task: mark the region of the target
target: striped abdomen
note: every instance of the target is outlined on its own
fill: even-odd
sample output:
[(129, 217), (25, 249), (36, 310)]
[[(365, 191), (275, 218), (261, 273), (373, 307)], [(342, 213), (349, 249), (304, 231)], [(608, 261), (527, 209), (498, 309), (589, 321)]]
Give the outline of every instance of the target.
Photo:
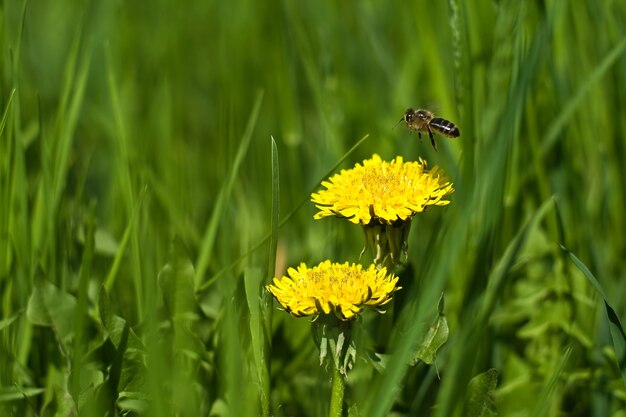
[(439, 117), (435, 117), (430, 121), (429, 126), (431, 130), (440, 135), (452, 138), (457, 138), (460, 134), (459, 130), (455, 124), (445, 119)]

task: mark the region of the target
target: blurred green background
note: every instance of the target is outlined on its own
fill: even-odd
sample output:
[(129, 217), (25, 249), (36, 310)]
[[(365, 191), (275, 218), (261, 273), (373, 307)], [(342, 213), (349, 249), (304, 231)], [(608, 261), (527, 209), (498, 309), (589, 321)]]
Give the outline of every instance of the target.
[[(357, 261), (364, 243), (361, 228), (339, 219), (312, 220), (315, 210), (308, 197), (335, 167), (348, 168), (377, 152), (384, 158), (423, 159), (446, 170), (456, 189), (451, 205), (414, 218), (409, 245), (409, 262), (392, 319), (387, 323), (367, 314), (362, 321), (362, 354), (348, 380), (345, 409), (350, 416), (484, 415), (523, 416), (626, 416), (623, 338), (615, 324), (626, 310), (626, 171), (626, 4), (622, 1), (342, 1), (161, 1), (143, 2), (61, 0), (53, 2), (7, 0), (0, 7), (2, 30), (0, 161), (0, 416), (206, 416), (318, 416), (327, 411), (329, 377), (319, 365), (308, 319), (294, 319), (274, 308), (262, 287), (271, 277), (300, 262)], [(408, 107), (425, 107), (459, 125), (459, 139), (438, 138), (439, 152), (396, 123)], [(451, 337), (433, 365), (405, 366), (434, 318), (442, 291)], [(281, 225), (272, 220), (272, 201), (277, 198)], [(590, 283), (593, 274), (607, 295), (605, 300)], [(342, 158), (366, 134), (369, 138)], [(271, 137), (277, 145), (272, 166)], [(380, 330), (393, 321), (393, 331)]]

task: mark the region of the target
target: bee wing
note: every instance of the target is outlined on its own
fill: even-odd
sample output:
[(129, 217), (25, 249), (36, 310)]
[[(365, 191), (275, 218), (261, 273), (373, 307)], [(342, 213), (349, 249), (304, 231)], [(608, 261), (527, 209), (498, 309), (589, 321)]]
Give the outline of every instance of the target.
[(437, 115), (438, 114), (440, 110), (440, 106), (439, 103), (432, 101), (430, 101), (426, 104), (430, 107), (426, 107), (435, 115)]

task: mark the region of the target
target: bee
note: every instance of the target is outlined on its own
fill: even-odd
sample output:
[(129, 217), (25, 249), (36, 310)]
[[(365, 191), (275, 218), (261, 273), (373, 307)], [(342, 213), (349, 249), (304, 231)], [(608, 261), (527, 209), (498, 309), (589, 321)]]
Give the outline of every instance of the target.
[(428, 133), (431, 143), (434, 149), (437, 150), (436, 143), (433, 136), (433, 132), (442, 136), (453, 138), (457, 138), (460, 134), (459, 130), (454, 123), (443, 118), (435, 117), (433, 113), (427, 110), (416, 110), (408, 108), (398, 123), (404, 121), (407, 127), (411, 130), (417, 131), (419, 138), (421, 142), (421, 132)]

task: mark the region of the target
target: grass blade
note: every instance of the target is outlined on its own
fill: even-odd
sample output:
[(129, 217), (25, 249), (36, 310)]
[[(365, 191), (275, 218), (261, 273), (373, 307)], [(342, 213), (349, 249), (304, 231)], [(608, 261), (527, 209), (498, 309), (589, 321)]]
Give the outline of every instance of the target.
[[(137, 198), (133, 185), (132, 162), (130, 157), (127, 125), (123, 117), (124, 111), (119, 96), (119, 88), (113, 64), (110, 48), (107, 44), (106, 52), (107, 62), (107, 84), (111, 109), (115, 130), (113, 137), (116, 147), (116, 159), (122, 199), (129, 218), (133, 212), (133, 208), (137, 206)], [(136, 228), (131, 228), (130, 233), (130, 267), (132, 271), (132, 282), (135, 293), (135, 309), (139, 318), (142, 319), (144, 315), (144, 287), (142, 278), (141, 255), (138, 234)]]
[(556, 221), (558, 226), (559, 238), (561, 239), (560, 248), (568, 259), (580, 270), (597, 292), (603, 298), (606, 323), (609, 329), (612, 342), (615, 352), (621, 374), (626, 385), (626, 335), (618, 315), (608, 300), (607, 295), (599, 281), (585, 264), (565, 246), (565, 230), (560, 210), (555, 200), (556, 214)]
[(586, 265), (563, 245), (560, 245), (561, 248), (578, 269), (581, 271), (603, 299), (605, 309), (606, 323), (609, 328), (612, 341), (621, 374), (626, 386), (626, 335), (618, 315), (615, 310), (608, 301), (606, 294), (600, 283)]
[(549, 411), (553, 394), (556, 388), (572, 352), (572, 348), (568, 347), (563, 354), (555, 370), (550, 379), (541, 393), (541, 396), (538, 398), (531, 417), (544, 417)]
[[(262, 412), (262, 417), (268, 417), (270, 412), (269, 405), (270, 384), (269, 365), (269, 348), (267, 327), (263, 320), (263, 315), (264, 311), (268, 307), (264, 304), (264, 300), (270, 295), (263, 289), (263, 275), (260, 268), (249, 268), (245, 270), (244, 279), (246, 298), (250, 314), (249, 321), (253, 357), (256, 370), (256, 375), (258, 379), (255, 384), (258, 388)], [(262, 294), (258, 293), (262, 290)]]
[(122, 239), (108, 273), (104, 281), (104, 286), (108, 293), (110, 292), (114, 284), (123, 258), (133, 229), (136, 222), (148, 188), (145, 186), (133, 211), (133, 213), (127, 225)]
[(224, 182), (223, 186), (220, 190), (213, 212), (205, 230), (204, 236), (199, 251), (198, 259), (196, 263), (196, 272), (195, 285), (197, 289), (202, 288), (201, 284), (209, 264), (213, 251), (214, 244), (221, 218), (227, 202), (230, 198), (235, 180), (237, 176), (239, 169), (248, 150), (260, 109), (263, 97), (263, 92), (259, 92), (257, 96), (237, 153), (231, 169)]
[(546, 134), (545, 138), (541, 142), (541, 150), (542, 154), (546, 154), (555, 143), (563, 130), (569, 122), (578, 106), (582, 103), (584, 98), (591, 90), (594, 85), (599, 82), (604, 75), (624, 52), (626, 49), (626, 37), (621, 42), (616, 45), (607, 55), (604, 59), (586, 79), (579, 87), (571, 100), (568, 100), (566, 105), (561, 112), (556, 118), (554, 122)]
[(77, 404), (79, 402), (80, 386), (80, 373), (83, 363), (83, 357), (87, 352), (87, 342), (88, 338), (85, 334), (86, 327), (85, 323), (88, 316), (88, 287), (91, 274), (95, 243), (95, 228), (96, 221), (95, 204), (92, 204), (87, 221), (86, 228), (85, 244), (79, 278), (78, 296), (75, 310), (74, 329), (74, 339), (72, 359), (69, 381), (69, 392)]
[(271, 228), (269, 252), (268, 273), (268, 281), (272, 279), (275, 268), (276, 254), (278, 234), (279, 222), (279, 198), (280, 194), (279, 179), (279, 164), (278, 153), (276, 143), (273, 137), (271, 137), (271, 154), (272, 176), (272, 196), (271, 219)]
[(16, 90), (13, 88), (6, 105), (0, 123), (0, 152), (1, 156), (0, 163), (0, 196), (2, 202), (0, 206), (0, 248), (4, 248), (0, 254), (0, 275), (8, 274), (10, 254), (11, 253), (8, 235), (10, 214), (11, 212), (11, 187), (12, 155), (14, 147), (10, 136), (5, 133), (5, 128), (13, 102)]

